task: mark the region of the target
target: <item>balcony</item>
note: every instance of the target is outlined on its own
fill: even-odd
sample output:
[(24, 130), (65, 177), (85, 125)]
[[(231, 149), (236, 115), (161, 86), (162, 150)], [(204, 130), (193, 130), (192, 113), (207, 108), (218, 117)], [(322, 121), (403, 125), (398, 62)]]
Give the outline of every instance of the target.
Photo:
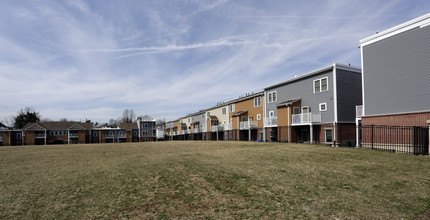
[(218, 132), (216, 131), (220, 132), (224, 130), (224, 126), (222, 125), (214, 125), (216, 126), (211, 126), (211, 132)]
[(319, 113), (304, 113), (300, 114), (293, 114), (292, 117), (292, 125), (308, 124), (312, 123), (316, 123), (321, 122), (321, 114)]
[(118, 136), (118, 138), (126, 138), (126, 134), (124, 133), (119, 133)]
[(45, 138), (46, 137), (44, 131), (43, 133), (41, 132), (39, 133), (35, 133), (35, 138)]
[(171, 123), (167, 123), (165, 127), (167, 129), (173, 128), (174, 124), (173, 122)]
[(78, 133), (76, 132), (72, 132), (74, 133), (70, 132), (69, 135), (70, 138), (78, 138)]
[(224, 125), (226, 130), (232, 130), (232, 125), (233, 124), (229, 123)]
[(244, 130), (257, 128), (257, 123), (252, 121), (242, 121), (244, 122), (240, 122), (240, 130)]
[(356, 107), (356, 118), (361, 118), (363, 115), (363, 106), (361, 105), (357, 106)]
[(194, 127), (193, 133), (200, 133), (201, 131), (197, 126), (195, 129)]
[(264, 127), (272, 127), (277, 126), (277, 117), (271, 117), (267, 118), (264, 118)]

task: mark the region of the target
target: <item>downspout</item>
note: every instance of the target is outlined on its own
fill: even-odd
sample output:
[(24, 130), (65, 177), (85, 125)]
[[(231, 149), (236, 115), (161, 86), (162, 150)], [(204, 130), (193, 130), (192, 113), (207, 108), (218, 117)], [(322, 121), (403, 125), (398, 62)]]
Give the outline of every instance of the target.
[(292, 106), (288, 105), (287, 106), (288, 112), (287, 116), (288, 120), (288, 127), (287, 125), (288, 131), (288, 143), (291, 143), (291, 135), (290, 132), (291, 134), (291, 129), (290, 116), (291, 118), (290, 111), (291, 113), (290, 108)]
[(333, 125), (334, 129), (333, 130), (334, 135), (333, 139), (335, 147), (336, 145), (336, 139), (337, 141), (336, 134), (337, 133), (336, 130), (337, 130), (336, 125), (338, 121), (337, 97), (337, 75), (336, 71), (337, 67), (336, 68), (336, 63), (333, 63), (333, 89), (334, 113), (334, 118)]
[(266, 107), (266, 103), (267, 91), (264, 91), (264, 95), (263, 100), (264, 98), (263, 114), (263, 141), (265, 142), (267, 141), (266, 132), (266, 127), (264, 121), (265, 121), (267, 117), (266, 113), (267, 111)]

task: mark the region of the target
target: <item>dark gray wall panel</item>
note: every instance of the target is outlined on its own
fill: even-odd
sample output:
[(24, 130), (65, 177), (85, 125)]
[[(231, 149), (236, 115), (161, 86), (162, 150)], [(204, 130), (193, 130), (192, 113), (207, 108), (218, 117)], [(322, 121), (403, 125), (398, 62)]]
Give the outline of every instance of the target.
[(372, 115), (425, 111), (430, 110), (430, 26), (422, 28), (416, 28), (363, 47), (364, 94), (365, 104), (365, 115)]
[(337, 83), (337, 95), (338, 117), (338, 121), (341, 122), (349, 121), (351, 122), (355, 121), (355, 112), (356, 106), (362, 104), (362, 80), (361, 73), (354, 72), (343, 70), (337, 69), (336, 73)]

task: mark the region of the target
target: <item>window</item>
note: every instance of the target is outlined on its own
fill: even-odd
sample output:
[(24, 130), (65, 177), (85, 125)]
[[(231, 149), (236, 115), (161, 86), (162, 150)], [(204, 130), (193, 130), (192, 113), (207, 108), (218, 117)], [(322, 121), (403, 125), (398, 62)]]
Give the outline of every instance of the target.
[(269, 92), (268, 95), (268, 103), (276, 102), (277, 100), (277, 96), (276, 91), (272, 92)]
[(148, 131), (142, 131), (142, 135), (145, 135), (143, 136), (148, 135)]
[(246, 116), (242, 116), (241, 119), (242, 123), (244, 121), (247, 121), (247, 117)]
[(326, 111), (327, 109), (327, 104), (325, 103), (320, 103), (319, 106), (319, 111)]
[(143, 127), (147, 128), (148, 126), (148, 124), (147, 123), (143, 123), (142, 126)]
[(261, 106), (261, 97), (260, 96), (255, 98), (254, 99), (254, 107), (258, 107)]
[(269, 117), (274, 117), (274, 111), (270, 111), (269, 113)]
[(188, 123), (192, 122), (191, 121), (191, 118), (188, 118)]
[(222, 114), (226, 114), (226, 107), (223, 107), (222, 110)]
[(326, 143), (330, 143), (333, 142), (332, 131), (332, 129), (329, 129), (325, 130), (325, 141)]
[(257, 114), (257, 120), (261, 120), (261, 114)]
[(210, 112), (207, 112), (207, 117), (211, 116), (210, 115)]
[(323, 78), (319, 79), (313, 81), (314, 87), (314, 93), (318, 93), (328, 91), (328, 77)]
[(224, 119), (223, 124), (226, 124), (226, 121)]
[(230, 112), (234, 112), (235, 110), (235, 104), (231, 104), (230, 107)]
[(293, 114), (300, 114), (300, 107), (295, 106), (294, 108), (293, 106)]

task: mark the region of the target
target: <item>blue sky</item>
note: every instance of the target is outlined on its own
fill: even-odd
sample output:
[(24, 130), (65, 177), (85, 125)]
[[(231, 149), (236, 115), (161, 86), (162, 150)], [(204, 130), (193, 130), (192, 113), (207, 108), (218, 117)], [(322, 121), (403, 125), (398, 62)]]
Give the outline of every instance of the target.
[(133, 109), (137, 115), (149, 115), (170, 120), (212, 106), (221, 101), (228, 101), (246, 93), (260, 91), (264, 87), (330, 65), (335, 62), (360, 66), (359, 40), (430, 12), (430, 0), (414, 0), (308, 1), (270, 0), (266, 1), (226, 0), (203, 1), (197, 0), (173, 1), (111, 1), (107, 0), (83, 1), (79, 0), (67, 1), (12, 1), (2, 0), (0, 10), (0, 121), (4, 120), (26, 106), (30, 106), (40, 112), (43, 118), (54, 120), (62, 118), (103, 122), (120, 117), (124, 109)]

